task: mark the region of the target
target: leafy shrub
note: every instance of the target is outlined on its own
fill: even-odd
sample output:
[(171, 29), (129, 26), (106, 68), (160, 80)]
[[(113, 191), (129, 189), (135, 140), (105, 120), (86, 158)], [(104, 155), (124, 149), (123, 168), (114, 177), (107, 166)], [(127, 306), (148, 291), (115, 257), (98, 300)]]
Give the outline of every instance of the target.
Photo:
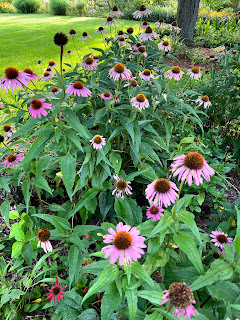
[(84, 11), (84, 9), (86, 5), (86, 1), (85, 0), (82, 0), (78, 1), (76, 5), (76, 9), (77, 9), (79, 14), (81, 15)]
[(12, 13), (14, 12), (14, 8), (12, 4), (9, 2), (1, 2), (0, 5), (0, 12), (3, 13)]
[(23, 13), (28, 13), (26, 14), (32, 13), (36, 13), (39, 9), (41, 5), (41, 4), (40, 0), (14, 0), (13, 4), (16, 9), (20, 12)]
[(53, 13), (51, 14), (58, 15), (64, 15), (62, 16), (66, 15), (67, 8), (68, 4), (67, 0), (50, 0), (50, 4), (49, 4), (51, 12)]

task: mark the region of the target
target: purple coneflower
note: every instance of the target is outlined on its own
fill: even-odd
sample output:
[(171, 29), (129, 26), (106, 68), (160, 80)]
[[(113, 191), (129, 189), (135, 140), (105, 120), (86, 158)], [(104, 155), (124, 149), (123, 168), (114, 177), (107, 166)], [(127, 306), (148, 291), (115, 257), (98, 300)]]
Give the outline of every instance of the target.
[(178, 282), (173, 282), (170, 286), (168, 290), (163, 290), (164, 294), (162, 298), (163, 300), (160, 305), (164, 304), (168, 302), (169, 302), (170, 306), (170, 307), (169, 311), (173, 306), (175, 310), (174, 310), (173, 314), (174, 316), (180, 318), (182, 314), (186, 320), (187, 316), (191, 319), (192, 316), (196, 316), (198, 314), (193, 305), (194, 304), (196, 303), (192, 291), (189, 286), (184, 283)]
[(214, 61), (216, 59), (215, 54), (211, 54), (209, 57), (210, 62), (211, 61)]
[(210, 241), (213, 242), (216, 247), (223, 249), (225, 244), (227, 247), (233, 240), (233, 238), (229, 237), (228, 236), (228, 235), (223, 232), (219, 231), (212, 231), (210, 235), (213, 239)]
[(126, 45), (126, 41), (124, 37), (120, 36), (122, 37), (119, 37), (117, 41), (119, 45)]
[(95, 56), (92, 56), (94, 62), (97, 63), (99, 62), (99, 56), (97, 55), (93, 55)]
[(40, 99), (33, 98), (35, 99), (32, 99), (30, 104), (29, 111), (30, 115), (34, 118), (41, 118), (41, 115), (46, 116), (47, 116), (47, 111), (44, 109), (51, 109), (53, 104), (45, 103), (45, 99)]
[(109, 16), (108, 18), (107, 16), (107, 20), (101, 25), (105, 26), (109, 25), (108, 26), (116, 25), (118, 23), (115, 19), (114, 21), (113, 18)]
[(143, 41), (147, 41), (152, 39), (153, 37), (154, 39), (158, 37), (157, 33), (155, 33), (151, 27), (148, 27), (146, 28), (144, 33), (140, 34), (139, 38), (143, 40)]
[(138, 94), (137, 96), (132, 98), (131, 101), (132, 106), (133, 106), (140, 110), (144, 109), (149, 107), (149, 102), (147, 98), (146, 98), (144, 94)]
[(150, 27), (149, 23), (145, 21), (144, 21), (140, 27), (142, 29), (147, 29), (145, 28)]
[(118, 10), (117, 6), (113, 6), (112, 10), (109, 12), (109, 16), (115, 17), (113, 16), (119, 17), (123, 15), (123, 13), (122, 12)]
[(9, 125), (10, 124), (6, 124), (3, 126), (3, 130), (4, 132), (5, 138), (11, 137), (13, 133), (17, 132), (16, 131), (13, 126)]
[(86, 70), (88, 70), (93, 71), (97, 69), (97, 64), (93, 59), (93, 58), (89, 56), (90, 57), (86, 57), (83, 62), (82, 65), (82, 67)]
[(48, 68), (52, 68), (51, 69), (56, 67), (58, 65), (55, 61), (51, 60), (50, 60), (48, 64)]
[(174, 161), (171, 166), (172, 171), (176, 170), (173, 175), (174, 176), (178, 176), (178, 181), (182, 181), (183, 182), (187, 179), (189, 187), (192, 183), (192, 178), (197, 186), (198, 186), (203, 183), (202, 175), (209, 183), (210, 179), (210, 175), (214, 175), (215, 171), (209, 166), (204, 158), (200, 153), (196, 152), (192, 152), (190, 153), (184, 156), (184, 154), (173, 159)]
[(129, 69), (128, 69), (121, 63), (117, 63), (114, 67), (109, 70), (109, 74), (111, 79), (112, 77), (114, 81), (118, 81), (121, 77), (122, 80), (127, 80), (131, 77), (131, 73)]
[(70, 37), (76, 37), (77, 35), (77, 34), (76, 30), (72, 29), (70, 29), (68, 33), (69, 36), (70, 34)]
[(146, 198), (151, 202), (152, 202), (154, 198), (154, 205), (157, 205), (161, 207), (162, 207), (163, 203), (166, 208), (172, 204), (170, 203), (175, 203), (176, 199), (179, 197), (175, 190), (178, 191), (176, 184), (163, 178), (160, 179), (157, 179), (147, 186), (146, 191), (145, 189)]
[(36, 73), (32, 73), (34, 72), (29, 68), (25, 68), (23, 72), (29, 75), (29, 77), (25, 79), (29, 82), (30, 81), (36, 80), (34, 79), (39, 79), (39, 77)]
[(163, 51), (167, 52), (171, 50), (171, 47), (169, 41), (165, 40), (159, 45), (159, 49), (161, 50), (165, 50)]
[(178, 81), (179, 80), (181, 79), (184, 73), (184, 72), (181, 71), (180, 67), (176, 66), (175, 66), (170, 70), (169, 70), (165, 73), (165, 77), (170, 79), (174, 79)]
[(122, 193), (126, 193), (126, 195), (130, 195), (132, 194), (131, 189), (132, 191), (132, 187), (130, 186), (130, 182), (120, 178), (118, 177), (120, 176), (116, 175), (112, 177), (116, 180), (114, 182), (114, 187), (115, 187), (112, 192), (112, 196), (113, 195), (116, 193), (117, 198), (120, 197), (123, 199), (124, 199), (124, 194)]
[(134, 30), (132, 27), (128, 27), (130, 28), (127, 28), (127, 33), (130, 34), (128, 35), (133, 34)]
[(145, 80), (151, 80), (149, 79), (153, 78), (153, 76), (150, 70), (149, 69), (145, 69), (145, 70), (141, 72), (139, 76), (141, 76), (139, 77)]
[(23, 159), (23, 155), (21, 154), (11, 154), (7, 156), (6, 160), (5, 160), (1, 163), (8, 168), (9, 168), (11, 165), (13, 169), (16, 163), (17, 164)]
[(56, 95), (57, 94), (61, 91), (61, 89), (57, 87), (53, 87), (51, 90), (50, 94)]
[(106, 145), (105, 137), (104, 139), (103, 136), (99, 135), (95, 135), (91, 140), (89, 140), (91, 143), (93, 148), (96, 149), (100, 149), (98, 150), (102, 149), (102, 147)]
[(187, 72), (188, 76), (189, 74), (191, 78), (195, 79), (199, 79), (202, 75), (201, 71), (200, 73), (200, 68), (196, 66), (192, 67), (194, 68), (188, 70)]
[(135, 46), (134, 44), (132, 48), (138, 50), (140, 49), (138, 48), (142, 46), (142, 44), (140, 43), (141, 42), (135, 44)]
[(84, 87), (83, 83), (79, 81), (75, 81), (73, 84), (69, 85), (67, 85), (68, 89), (67, 87), (66, 93), (72, 94), (84, 97), (87, 97), (92, 95), (91, 91), (85, 87)]
[(16, 210), (16, 206), (15, 201), (11, 200), (9, 203), (10, 207), (10, 211)]
[(171, 29), (177, 31), (175, 32), (179, 32), (181, 30), (178, 26), (178, 25), (177, 21), (173, 21), (169, 26)]
[(129, 225), (125, 225), (121, 222), (116, 225), (116, 232), (111, 228), (108, 229), (109, 234), (103, 236), (104, 240), (103, 243), (114, 243), (105, 247), (100, 251), (105, 253), (105, 258), (111, 257), (109, 260), (110, 264), (114, 264), (119, 256), (119, 266), (123, 266), (125, 259), (128, 264), (131, 264), (132, 260), (137, 261), (141, 256), (145, 252), (141, 249), (146, 247), (145, 243), (144, 245), (145, 237), (139, 236), (140, 232), (136, 227), (131, 228)]
[(139, 10), (138, 10), (133, 13), (133, 16), (135, 19), (139, 19), (143, 17), (143, 16), (147, 16), (146, 17), (150, 15), (152, 11), (148, 9), (147, 9), (145, 5), (140, 5), (140, 6)]
[(52, 252), (53, 249), (51, 244), (49, 240), (50, 236), (50, 232), (48, 228), (43, 228), (38, 231), (37, 237), (39, 241), (38, 242), (37, 247), (42, 247), (45, 253), (50, 252)]
[(68, 50), (68, 52), (67, 50), (65, 54), (68, 55), (72, 54), (74, 51)]
[(100, 33), (101, 34), (108, 33), (107, 29), (106, 31), (102, 26), (100, 27), (95, 31), (94, 32), (95, 34)]
[(117, 35), (116, 36), (117, 40), (119, 37), (125, 37), (126, 36), (122, 30), (119, 30)]
[(105, 92), (101, 94), (101, 98), (105, 100), (111, 100), (113, 98), (111, 94), (112, 93), (110, 93), (106, 91), (107, 92)]
[(88, 32), (83, 32), (81, 37), (80, 40), (81, 41), (85, 41), (91, 38), (91, 36), (86, 33)]
[(11, 92), (13, 93), (17, 88), (18, 87), (22, 89), (24, 84), (26, 87), (29, 81), (28, 80), (29, 74), (22, 72), (17, 69), (13, 67), (9, 67), (4, 71), (5, 75), (4, 77), (0, 79), (0, 87), (3, 91), (5, 88), (6, 92), (7, 92), (10, 87)]
[(159, 73), (163, 73), (164, 71), (162, 69), (158, 69), (157, 67), (152, 68), (157, 72)]
[(134, 87), (139, 87), (138, 82), (134, 79), (132, 80), (128, 83), (123, 86), (125, 87), (129, 86)]
[(51, 79), (53, 76), (53, 72), (51, 72), (45, 71), (44, 74), (41, 79), (43, 81)]
[(61, 299), (63, 299), (63, 293), (65, 293), (64, 289), (68, 286), (66, 285), (61, 288), (62, 284), (57, 282), (59, 281), (58, 280), (56, 276), (55, 281), (55, 285), (51, 287), (48, 294), (47, 295), (47, 299), (50, 299), (53, 303), (54, 304), (56, 299), (58, 303)]
[(161, 18), (154, 24), (158, 26), (166, 27), (166, 23), (165, 25), (164, 20), (165, 19)]
[(159, 206), (157, 206), (153, 204), (149, 207), (147, 207), (147, 211), (146, 213), (147, 219), (149, 219), (153, 218), (154, 221), (159, 220), (164, 216), (162, 212), (164, 212), (164, 209)]
[(196, 101), (199, 105), (200, 107), (203, 103), (204, 107), (205, 108), (206, 108), (211, 105), (211, 103), (208, 96), (204, 95), (205, 96), (199, 97), (198, 98)]

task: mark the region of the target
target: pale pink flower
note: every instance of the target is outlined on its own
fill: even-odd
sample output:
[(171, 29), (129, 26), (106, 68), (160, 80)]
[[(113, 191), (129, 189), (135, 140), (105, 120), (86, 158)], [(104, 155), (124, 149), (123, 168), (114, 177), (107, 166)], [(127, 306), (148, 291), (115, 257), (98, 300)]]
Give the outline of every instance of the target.
[(138, 50), (139, 50), (139, 47), (144, 46), (139, 42), (135, 44), (135, 46), (134, 44), (132, 48)]
[(38, 231), (37, 237), (39, 241), (38, 242), (37, 247), (42, 247), (45, 253), (50, 252), (52, 252), (53, 249), (51, 244), (49, 240), (50, 236), (50, 232), (48, 228), (43, 228)]
[(34, 72), (29, 68), (25, 68), (23, 72), (29, 75), (29, 77), (25, 79), (29, 82), (30, 81), (36, 80), (34, 79), (39, 79), (39, 77), (36, 73), (32, 73)]
[(107, 92), (105, 92), (101, 94), (101, 98), (105, 100), (111, 100), (113, 98), (111, 94), (112, 93), (110, 93), (106, 91)]
[(133, 106), (140, 110), (141, 112), (141, 110), (149, 107), (149, 102), (147, 98), (146, 98), (144, 94), (138, 94), (137, 96), (132, 98), (131, 101), (132, 106)]
[(117, 41), (119, 45), (126, 45), (126, 41), (124, 37), (122, 36), (120, 37), (119, 37)]
[(108, 33), (107, 29), (106, 31), (102, 26), (100, 27), (95, 31), (94, 32), (95, 34), (100, 33), (101, 34)]
[(76, 37), (77, 35), (77, 34), (76, 30), (72, 29), (70, 29), (68, 33), (68, 35), (70, 35), (72, 37)]
[(17, 164), (23, 159), (23, 155), (21, 154), (11, 154), (7, 156), (6, 160), (5, 160), (1, 163), (8, 168), (9, 168), (11, 165), (13, 169), (16, 163)]
[(53, 303), (54, 304), (56, 299), (58, 303), (61, 299), (65, 298), (63, 296), (63, 293), (65, 293), (64, 289), (68, 286), (66, 285), (61, 288), (62, 284), (60, 283), (58, 283), (58, 279), (56, 276), (55, 281), (55, 285), (51, 287), (48, 294), (47, 295), (47, 299), (50, 299)]
[(67, 50), (65, 54), (68, 55), (72, 54), (74, 51), (68, 50), (68, 52)]
[(125, 67), (122, 63), (117, 63), (114, 67), (109, 70), (109, 74), (111, 79), (112, 77), (114, 81), (118, 81), (121, 77), (122, 80), (126, 80), (130, 79), (131, 75), (131, 71)]
[(165, 73), (165, 77), (170, 79), (174, 79), (178, 81), (179, 80), (181, 79), (184, 73), (184, 72), (181, 71), (180, 67), (176, 66), (175, 66), (170, 70), (169, 70)]
[(139, 76), (141, 76), (139, 77), (145, 80), (151, 80), (149, 79), (153, 78), (153, 76), (150, 70), (149, 69), (145, 69), (145, 70), (141, 72)]
[(113, 195), (116, 193), (117, 198), (120, 197), (123, 199), (124, 199), (124, 193), (125, 191), (126, 195), (130, 195), (132, 194), (131, 189), (132, 191), (132, 187), (130, 186), (130, 182), (120, 178), (119, 177), (118, 175), (113, 176), (114, 180), (114, 187), (115, 187), (112, 192), (112, 196)]
[(92, 95), (91, 91), (85, 87), (84, 87), (83, 83), (79, 81), (75, 81), (73, 84), (65, 86), (67, 87), (66, 93), (72, 94), (84, 97), (87, 97)]
[(145, 41), (157, 38), (158, 37), (157, 32), (156, 34), (153, 30), (149, 25), (145, 30), (145, 32), (141, 34), (140, 34), (139, 38), (143, 40), (144, 41)]
[(56, 95), (63, 90), (57, 87), (53, 87), (51, 90), (50, 94)]
[(147, 186), (146, 191), (145, 189), (146, 198), (151, 202), (152, 202), (154, 198), (154, 205), (158, 205), (158, 206), (162, 207), (163, 203), (165, 207), (166, 207), (170, 206), (172, 202), (174, 204), (177, 198), (179, 197), (176, 191), (178, 191), (176, 184), (163, 178), (159, 179), (157, 179)]
[(168, 290), (163, 290), (164, 295), (162, 296), (163, 301), (159, 304), (161, 305), (167, 303), (169, 300), (170, 306), (169, 312), (171, 308), (172, 307), (176, 308), (175, 309), (173, 313), (174, 316), (180, 318), (182, 314), (185, 319), (188, 317), (191, 319), (192, 316), (194, 316), (198, 315), (198, 313), (193, 306), (196, 302), (193, 295), (192, 291), (189, 286), (184, 283), (178, 282), (173, 282), (170, 286)]
[(89, 140), (91, 143), (93, 148), (96, 149), (100, 149), (98, 150), (102, 149), (102, 147), (106, 145), (105, 137), (104, 139), (103, 136), (99, 135), (95, 135), (91, 140)]
[(53, 76), (53, 72), (51, 72), (45, 71), (43, 76), (42, 76), (41, 80), (44, 81), (51, 79)]
[(93, 55), (95, 56), (92, 56), (94, 62), (97, 63), (99, 62), (99, 56), (97, 55)]
[(169, 41), (165, 40), (159, 45), (159, 49), (161, 50), (165, 50), (163, 51), (167, 52), (171, 50), (171, 47)]
[(151, 26), (147, 23), (149, 22), (144, 21), (140, 27), (142, 29), (147, 29), (145, 28), (149, 27)]
[(16, 210), (16, 206), (15, 201), (11, 200), (9, 203), (10, 207), (10, 211)]
[(5, 138), (8, 138), (12, 136), (12, 133), (13, 135), (16, 131), (13, 126), (9, 125), (10, 124), (5, 124), (3, 127), (4, 134)]
[(83, 33), (80, 39), (81, 41), (85, 41), (91, 38), (91, 36), (86, 33), (88, 32), (83, 32)]
[(105, 253), (105, 258), (108, 258), (110, 255), (109, 263), (114, 264), (119, 257), (119, 265), (122, 266), (126, 260), (127, 264), (132, 264), (132, 260), (136, 261), (144, 254), (144, 250), (141, 249), (146, 247), (145, 243), (144, 245), (145, 237), (139, 236), (140, 232), (136, 227), (131, 228), (129, 225), (125, 225), (121, 222), (116, 225), (116, 232), (111, 228), (108, 229), (109, 234), (103, 236), (104, 240), (103, 243), (114, 243), (105, 247), (100, 251)]
[(174, 176), (178, 176), (178, 181), (182, 181), (183, 183), (186, 179), (187, 181), (189, 186), (191, 186), (192, 182), (192, 178), (197, 186), (198, 186), (203, 183), (203, 181), (202, 177), (209, 182), (210, 182), (210, 176), (214, 175), (214, 170), (209, 166), (204, 158), (200, 153), (196, 152), (192, 152), (186, 155), (184, 154), (173, 159), (174, 161), (171, 166), (172, 171), (176, 170), (173, 175)]
[(161, 18), (155, 23), (155, 25), (163, 27), (166, 27), (166, 23), (165, 25), (164, 20), (165, 19)]
[(13, 67), (9, 67), (3, 72), (5, 72), (5, 76), (4, 77), (0, 79), (0, 87), (3, 91), (5, 88), (6, 92), (7, 92), (10, 87), (11, 92), (13, 93), (17, 88), (18, 87), (22, 89), (24, 84), (26, 87), (29, 81), (28, 80), (29, 74), (22, 72), (17, 69)]
[(200, 68), (196, 66), (191, 69), (188, 69), (187, 74), (190, 75), (191, 78), (195, 79), (199, 79), (202, 75), (201, 71), (200, 73)]
[(106, 27), (107, 25), (110, 26), (114, 25), (114, 26), (118, 23), (115, 19), (114, 21), (113, 18), (109, 16), (108, 18), (107, 16), (107, 19), (102, 25)]
[(57, 62), (56, 62), (52, 60), (50, 60), (48, 64), (48, 68), (54, 69), (52, 68), (54, 68), (58, 65)]
[(211, 105), (211, 103), (208, 96), (204, 95), (206, 96), (198, 97), (199, 98), (195, 101), (199, 104), (200, 107), (203, 103), (204, 107), (205, 108), (206, 108)]
[(173, 21), (169, 26), (169, 28), (176, 31), (177, 32), (179, 32), (181, 30), (178, 26), (178, 25), (177, 21)]
[(161, 212), (164, 212), (164, 209), (159, 206), (157, 206), (153, 204), (149, 207), (147, 207), (147, 209), (146, 213), (147, 219), (149, 219), (153, 218), (154, 221), (159, 220), (165, 215)]
[(86, 57), (82, 64), (82, 67), (86, 70), (88, 70), (93, 71), (97, 69), (97, 65), (96, 61), (94, 61), (92, 57), (88, 56), (90, 57)]
[(212, 231), (210, 235), (213, 239), (211, 239), (211, 242), (213, 242), (215, 246), (220, 248), (223, 249), (225, 244), (228, 247), (233, 240), (233, 238), (229, 237), (228, 236), (228, 235), (223, 232), (219, 231)]
[(51, 109), (53, 104), (45, 103), (45, 99), (34, 99), (36, 98), (32, 99), (30, 104), (29, 111), (30, 115), (34, 118), (36, 119), (37, 117), (40, 118), (41, 118), (41, 115), (46, 116), (47, 116), (47, 111), (44, 109)]
[(152, 11), (148, 9), (146, 9), (145, 5), (141, 5), (139, 9), (140, 10), (138, 10), (133, 13), (133, 17), (136, 19), (139, 19), (143, 17), (144, 16), (148, 17), (151, 13)]
[(115, 17), (113, 16), (119, 17), (123, 15), (123, 13), (122, 12), (118, 10), (117, 6), (114, 6), (110, 12), (109, 11), (109, 16)]

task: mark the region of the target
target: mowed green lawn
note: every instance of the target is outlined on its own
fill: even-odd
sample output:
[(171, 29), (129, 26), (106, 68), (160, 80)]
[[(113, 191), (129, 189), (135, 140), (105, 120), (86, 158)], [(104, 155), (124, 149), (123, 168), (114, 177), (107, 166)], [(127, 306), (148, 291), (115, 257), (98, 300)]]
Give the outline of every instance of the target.
[[(59, 63), (59, 56), (60, 48), (55, 45), (53, 41), (54, 35), (58, 32), (66, 33), (71, 29), (75, 29), (78, 34), (74, 41), (77, 47), (80, 56), (82, 57), (90, 51), (85, 40), (84, 42), (78, 40), (84, 31), (93, 37), (89, 41), (90, 47), (98, 47), (105, 48), (102, 42), (102, 38), (100, 34), (94, 34), (94, 32), (106, 20), (102, 18), (62, 16), (54, 16), (43, 14), (0, 14), (0, 77), (4, 76), (4, 70), (10, 66), (15, 67), (22, 71), (25, 67), (29, 67), (40, 76), (50, 60), (54, 60)], [(71, 50), (75, 52), (69, 56), (64, 54), (64, 61), (69, 63), (74, 62), (80, 62), (73, 44), (72, 38), (69, 38), (69, 43), (65, 46), (64, 51)], [(121, 30), (126, 31), (127, 28), (131, 26), (137, 31), (140, 22), (134, 21), (119, 20), (119, 24), (117, 26), (117, 30)], [(41, 66), (37, 65), (38, 60), (42, 62)], [(97, 54), (97, 50), (92, 52)], [(109, 34), (105, 34), (107, 37)]]

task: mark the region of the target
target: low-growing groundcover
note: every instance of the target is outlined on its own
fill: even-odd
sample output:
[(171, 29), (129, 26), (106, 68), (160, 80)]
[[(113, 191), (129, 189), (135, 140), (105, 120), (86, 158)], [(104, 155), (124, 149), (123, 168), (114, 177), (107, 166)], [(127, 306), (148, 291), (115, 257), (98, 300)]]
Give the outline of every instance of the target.
[[(1, 315), (3, 319), (62, 319), (145, 320), (186, 318), (231, 320), (240, 317), (239, 285), (240, 233), (238, 222), (240, 218), (239, 199), (234, 207), (226, 202), (227, 173), (236, 167), (239, 153), (238, 129), (235, 125), (239, 116), (239, 59), (238, 48), (209, 58), (209, 68), (206, 72), (195, 65), (184, 73), (180, 66), (168, 67), (165, 62), (167, 54), (172, 59), (169, 39), (158, 37), (162, 29), (171, 29), (174, 36), (178, 31), (176, 22), (170, 26), (159, 20), (154, 29), (143, 23), (142, 18), (151, 13), (144, 5), (134, 14), (141, 20), (135, 36), (131, 27), (121, 32), (115, 29), (117, 8), (113, 9), (105, 24), (96, 28), (99, 38), (106, 28), (109, 33), (104, 43), (105, 49), (89, 47), (89, 51), (78, 64), (68, 65), (69, 71), (63, 72), (65, 52), (76, 33), (73, 28), (54, 34), (53, 42), (60, 58), (51, 60), (44, 75), (37, 74), (28, 68), (21, 71), (9, 65), (0, 81), (1, 90), (15, 93), (16, 103), (8, 104), (3, 98), (1, 108), (7, 115), (1, 123), (1, 171), (0, 182), (2, 201), (0, 208), (4, 223), (1, 227), (0, 245), (3, 254), (0, 258), (1, 284)], [(211, 218), (207, 229), (198, 228), (194, 216), (211, 209)], [(86, 29), (80, 37), (87, 43), (92, 34)]]

